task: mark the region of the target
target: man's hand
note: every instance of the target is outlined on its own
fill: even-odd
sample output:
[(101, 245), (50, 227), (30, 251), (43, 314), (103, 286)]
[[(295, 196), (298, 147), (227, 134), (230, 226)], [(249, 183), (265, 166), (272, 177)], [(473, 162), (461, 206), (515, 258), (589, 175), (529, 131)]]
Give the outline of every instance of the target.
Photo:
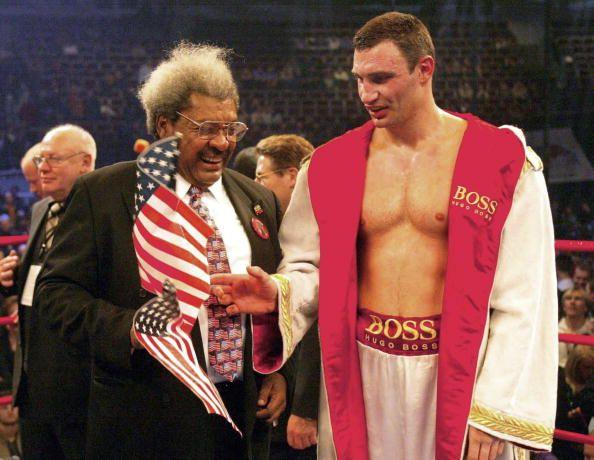
[(14, 284), (14, 271), (18, 263), (19, 258), (16, 251), (12, 250), (7, 256), (0, 259), (0, 283), (3, 287), (8, 288), (12, 287)]
[(247, 267), (248, 275), (218, 274), (211, 276), (211, 290), (213, 294), (217, 296), (219, 303), (223, 305), (228, 305), (227, 312), (230, 315), (235, 315), (239, 313), (254, 314), (259, 315), (275, 312), (276, 308), (278, 291), (276, 284), (271, 277), (259, 267)]
[(287, 385), (284, 377), (279, 373), (272, 373), (264, 378), (257, 402), (258, 406), (263, 408), (256, 412), (257, 418), (264, 419), (271, 424), (275, 424), (286, 407), (286, 391)]
[(467, 460), (494, 460), (503, 453), (505, 441), (499, 439), (475, 428), (469, 425), (468, 438), (468, 451)]
[(287, 441), (290, 446), (295, 449), (305, 449), (313, 445), (317, 444), (317, 420), (315, 419), (303, 418), (296, 415), (290, 415), (287, 426)]
[(133, 349), (143, 349), (144, 347), (140, 341), (137, 339), (135, 331), (134, 326), (133, 324), (130, 330), (130, 338), (131, 344)]

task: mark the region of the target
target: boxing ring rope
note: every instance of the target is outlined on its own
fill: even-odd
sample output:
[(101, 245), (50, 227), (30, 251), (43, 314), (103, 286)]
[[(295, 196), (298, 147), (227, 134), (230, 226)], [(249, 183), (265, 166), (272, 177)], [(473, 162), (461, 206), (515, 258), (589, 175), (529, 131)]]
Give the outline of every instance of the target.
[(594, 241), (572, 240), (556, 240), (555, 245), (555, 249), (560, 251), (567, 252), (594, 252)]
[(579, 345), (585, 345), (594, 347), (594, 336), (583, 335), (571, 334), (559, 334), (559, 341), (562, 342), (574, 344)]
[[(555, 243), (555, 249), (559, 251), (568, 252), (594, 252), (594, 241), (566, 240), (557, 240)], [(554, 434), (554, 438), (581, 444), (585, 444), (594, 445), (594, 436), (570, 432), (563, 430), (555, 429)], [(559, 342), (594, 346), (594, 336), (590, 336), (571, 334), (559, 334)], [(0, 237), (0, 247), (5, 246), (26, 243), (29, 235), (19, 235), (17, 236), (6, 236)], [(0, 317), (0, 326), (12, 325), (17, 323), (17, 318), (10, 316)], [(13, 400), (11, 396), (0, 397), (0, 406), (11, 404)]]
[(18, 235), (14, 236), (0, 236), (0, 247), (4, 246), (15, 245), (26, 243), (28, 239), (28, 235)]
[(0, 318), (0, 326), (3, 326), (14, 325), (18, 323), (18, 321), (17, 317), (13, 316), (3, 316), (1, 317)]

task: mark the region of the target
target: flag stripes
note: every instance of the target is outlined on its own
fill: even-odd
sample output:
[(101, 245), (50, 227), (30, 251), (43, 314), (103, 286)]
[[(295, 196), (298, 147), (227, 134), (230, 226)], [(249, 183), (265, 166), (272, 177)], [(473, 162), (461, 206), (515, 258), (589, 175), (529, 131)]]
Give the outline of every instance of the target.
[(137, 168), (136, 217), (132, 236), (138, 261), (141, 284), (144, 289), (157, 295), (138, 310), (134, 319), (135, 335), (148, 352), (194, 393), (203, 403), (207, 411), (225, 417), (235, 430), (240, 431), (231, 418), (216, 388), (198, 362), (190, 334), (196, 322), (199, 309), (210, 294), (210, 281), (206, 251), (206, 243), (213, 230), (192, 208), (177, 197), (173, 190), (178, 155), (177, 138), (173, 137), (156, 142), (150, 146), (138, 157)]

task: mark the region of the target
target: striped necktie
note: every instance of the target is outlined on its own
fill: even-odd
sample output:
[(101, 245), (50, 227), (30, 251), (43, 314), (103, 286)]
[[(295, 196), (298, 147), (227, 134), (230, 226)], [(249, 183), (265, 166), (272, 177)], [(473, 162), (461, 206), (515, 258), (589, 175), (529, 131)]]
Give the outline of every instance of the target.
[[(215, 296), (211, 295), (204, 304), (208, 312), (208, 347), (209, 363), (216, 373), (231, 381), (240, 373), (243, 365), (243, 342), (240, 315), (232, 316), (228, 315), (224, 306), (219, 305)], [(190, 190), (190, 205), (214, 231), (207, 241), (207, 255), (209, 270), (209, 274), (224, 273), (230, 273), (230, 266), (221, 233), (201, 199), (205, 190), (194, 185)]]
[(53, 242), (54, 235), (59, 222), (60, 216), (64, 209), (63, 202), (53, 202), (50, 206), (46, 217), (44, 237), (41, 249), (41, 256), (45, 255), (50, 249)]

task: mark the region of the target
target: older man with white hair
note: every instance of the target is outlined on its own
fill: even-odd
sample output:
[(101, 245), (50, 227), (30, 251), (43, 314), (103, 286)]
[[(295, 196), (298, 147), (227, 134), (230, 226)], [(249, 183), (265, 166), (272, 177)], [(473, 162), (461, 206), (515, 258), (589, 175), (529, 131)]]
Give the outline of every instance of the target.
[[(136, 310), (149, 300), (149, 293), (142, 289), (132, 237), (138, 171), (135, 162), (124, 162), (101, 169), (81, 179), (74, 188), (63, 222), (56, 234), (54, 246), (39, 281), (37, 296), (41, 313), (61, 334), (66, 341), (85, 350), (88, 342), (92, 361), (92, 374), (86, 458), (156, 458), (229, 459), (268, 458), (269, 427), (281, 414), (285, 405), (286, 381), (281, 374), (261, 375), (253, 371), (251, 352), (251, 318), (244, 316), (236, 321), (238, 337), (233, 340), (235, 371), (227, 373), (213, 355), (216, 324), (229, 321), (210, 313), (224, 311), (209, 299), (197, 308), (198, 316), (191, 335), (198, 362), (214, 383), (231, 416), (244, 435), (240, 437), (222, 417), (208, 414), (201, 401), (169, 371), (142, 349), (131, 329)], [(224, 269), (243, 274), (247, 265), (255, 263), (273, 272), (281, 258), (277, 232), (280, 209), (272, 193), (239, 173), (226, 169), (227, 162), (248, 128), (237, 119), (239, 96), (224, 50), (213, 46), (182, 43), (152, 72), (138, 93), (145, 110), (148, 131), (160, 140), (179, 134), (177, 169), (171, 190), (206, 220), (215, 231), (207, 246), (209, 270)], [(220, 262), (215, 266), (211, 262), (211, 252)]]
[(78, 177), (94, 169), (96, 154), (96, 146), (93, 137), (84, 129), (76, 125), (64, 124), (53, 128), (47, 132), (41, 143), (30, 149), (25, 158), (25, 166), (29, 161), (28, 154), (39, 172), (40, 194), (46, 197), (33, 205), (27, 248), (20, 263), (15, 252), (0, 260), (0, 283), (5, 293), (18, 294), (20, 333), (15, 359), (13, 384), (14, 404), (20, 410), (22, 443), (25, 458), (82, 458), (84, 445), (90, 370), (87, 359), (82, 358), (79, 352), (66, 345), (38, 314), (37, 306), (33, 301), (33, 292), (37, 276), (52, 244), (55, 230), (63, 215), (66, 199)]
[(20, 164), (23, 175), (29, 186), (29, 191), (38, 198), (43, 198), (43, 193), (41, 189), (41, 183), (38, 170), (33, 160), (34, 156), (38, 154), (42, 146), (42, 142), (39, 142), (28, 149), (28, 150), (22, 158)]

